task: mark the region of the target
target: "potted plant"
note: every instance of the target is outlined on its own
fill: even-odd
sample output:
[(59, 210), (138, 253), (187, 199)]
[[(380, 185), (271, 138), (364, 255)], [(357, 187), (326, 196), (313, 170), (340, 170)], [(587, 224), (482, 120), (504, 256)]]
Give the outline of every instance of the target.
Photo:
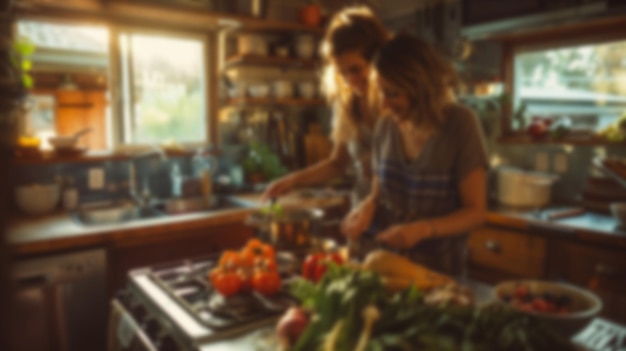
[(247, 181), (252, 184), (260, 183), (275, 179), (287, 173), (288, 171), (282, 164), (278, 156), (265, 144), (256, 142), (252, 142), (248, 153), (241, 162)]

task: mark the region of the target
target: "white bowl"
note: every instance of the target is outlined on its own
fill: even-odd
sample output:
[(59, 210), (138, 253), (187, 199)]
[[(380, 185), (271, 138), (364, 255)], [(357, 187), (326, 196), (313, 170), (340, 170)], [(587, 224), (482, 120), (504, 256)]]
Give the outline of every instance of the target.
[(620, 228), (621, 227), (626, 227), (626, 202), (616, 202), (610, 204), (610, 209), (613, 216), (619, 223)]
[(256, 98), (263, 98), (268, 97), (270, 92), (270, 88), (268, 85), (264, 84), (256, 84), (258, 85), (253, 85), (249, 87), (249, 93), (251, 97)]
[(19, 209), (23, 212), (30, 215), (41, 215), (53, 211), (59, 201), (60, 191), (58, 184), (45, 185), (41, 184), (33, 184), (35, 185), (20, 186), (15, 189), (16, 203)]
[(535, 312), (521, 311), (551, 326), (556, 330), (569, 337), (579, 331), (589, 323), (592, 319), (598, 315), (602, 308), (603, 304), (600, 298), (591, 292), (587, 290), (565, 283), (553, 282), (534, 280), (520, 280), (518, 281), (509, 281), (498, 284), (493, 291), (494, 298), (501, 303), (506, 303), (506, 296), (512, 296), (518, 285), (523, 285), (529, 288), (529, 292), (535, 296), (539, 296), (548, 293), (554, 296), (565, 295), (570, 299), (569, 307), (571, 312), (567, 314), (558, 314)]

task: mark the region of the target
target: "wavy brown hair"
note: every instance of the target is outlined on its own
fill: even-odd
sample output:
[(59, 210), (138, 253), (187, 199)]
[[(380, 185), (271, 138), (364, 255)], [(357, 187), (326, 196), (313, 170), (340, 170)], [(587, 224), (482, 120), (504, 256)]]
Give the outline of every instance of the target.
[(345, 141), (355, 136), (356, 125), (357, 121), (354, 114), (354, 98), (353, 94), (343, 81), (334, 63), (335, 58), (349, 52), (359, 52), (366, 61), (371, 62), (379, 49), (388, 39), (390, 34), (369, 8), (364, 6), (351, 6), (336, 13), (330, 21), (320, 47), (321, 54), (324, 64), (322, 83), (322, 89), (328, 101), (337, 107), (335, 126), (332, 139)]
[(453, 90), (458, 83), (458, 76), (450, 62), (433, 46), (427, 42), (415, 36), (405, 33), (396, 35), (385, 44), (379, 51), (374, 60), (374, 66), (376, 70), (376, 74), (382, 77), (390, 84), (406, 93), (411, 103), (410, 119), (417, 125), (422, 127), (438, 129), (443, 123), (445, 109), (454, 101)]

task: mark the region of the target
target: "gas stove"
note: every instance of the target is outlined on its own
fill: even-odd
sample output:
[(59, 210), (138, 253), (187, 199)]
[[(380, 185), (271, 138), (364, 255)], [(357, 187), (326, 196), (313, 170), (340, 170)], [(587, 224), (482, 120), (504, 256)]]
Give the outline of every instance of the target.
[[(131, 318), (132, 322), (117, 327), (117, 336), (132, 333), (122, 331), (132, 325), (148, 342), (145, 349), (171, 351), (178, 350), (204, 350), (206, 346), (219, 340), (236, 339), (263, 328), (272, 327), (284, 311), (297, 302), (288, 292), (280, 292), (270, 297), (254, 292), (225, 298), (214, 290), (207, 278), (210, 270), (216, 266), (220, 256), (214, 256), (191, 259), (138, 269), (129, 272), (129, 280), (127, 288), (117, 294), (114, 304), (125, 311), (126, 319)], [(277, 258), (279, 271), (285, 285), (294, 277), (299, 265), (296, 257), (286, 253), (278, 253)]]

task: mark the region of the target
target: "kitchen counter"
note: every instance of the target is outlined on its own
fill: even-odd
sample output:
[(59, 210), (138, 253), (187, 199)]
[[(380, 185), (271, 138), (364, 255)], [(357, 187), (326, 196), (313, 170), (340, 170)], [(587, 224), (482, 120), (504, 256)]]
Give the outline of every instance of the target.
[[(7, 230), (7, 238), (14, 255), (32, 255), (54, 251), (77, 249), (77, 248), (102, 245), (124, 246), (129, 245), (139, 245), (166, 236), (170, 233), (237, 223), (242, 223), (251, 211), (262, 206), (261, 199), (261, 194), (256, 193), (232, 196), (228, 199), (242, 208), (224, 209), (186, 214), (168, 215), (161, 217), (131, 221), (120, 224), (96, 225), (83, 225), (74, 220), (70, 214), (61, 212), (41, 217), (17, 217), (12, 219)], [(309, 196), (300, 192), (295, 192), (279, 199), (278, 203), (288, 208), (296, 206), (307, 207), (320, 207), (324, 208), (340, 206), (344, 201), (343, 197), (331, 197)]]
[(556, 206), (540, 211), (513, 209), (494, 205), (489, 211), (487, 217), (487, 224), (498, 225), (510, 228), (525, 230), (532, 234), (557, 235), (576, 240), (626, 248), (626, 229), (620, 227), (616, 219), (609, 215), (587, 212), (575, 216), (552, 220), (548, 219), (549, 214), (554, 212), (573, 208), (571, 207)]

